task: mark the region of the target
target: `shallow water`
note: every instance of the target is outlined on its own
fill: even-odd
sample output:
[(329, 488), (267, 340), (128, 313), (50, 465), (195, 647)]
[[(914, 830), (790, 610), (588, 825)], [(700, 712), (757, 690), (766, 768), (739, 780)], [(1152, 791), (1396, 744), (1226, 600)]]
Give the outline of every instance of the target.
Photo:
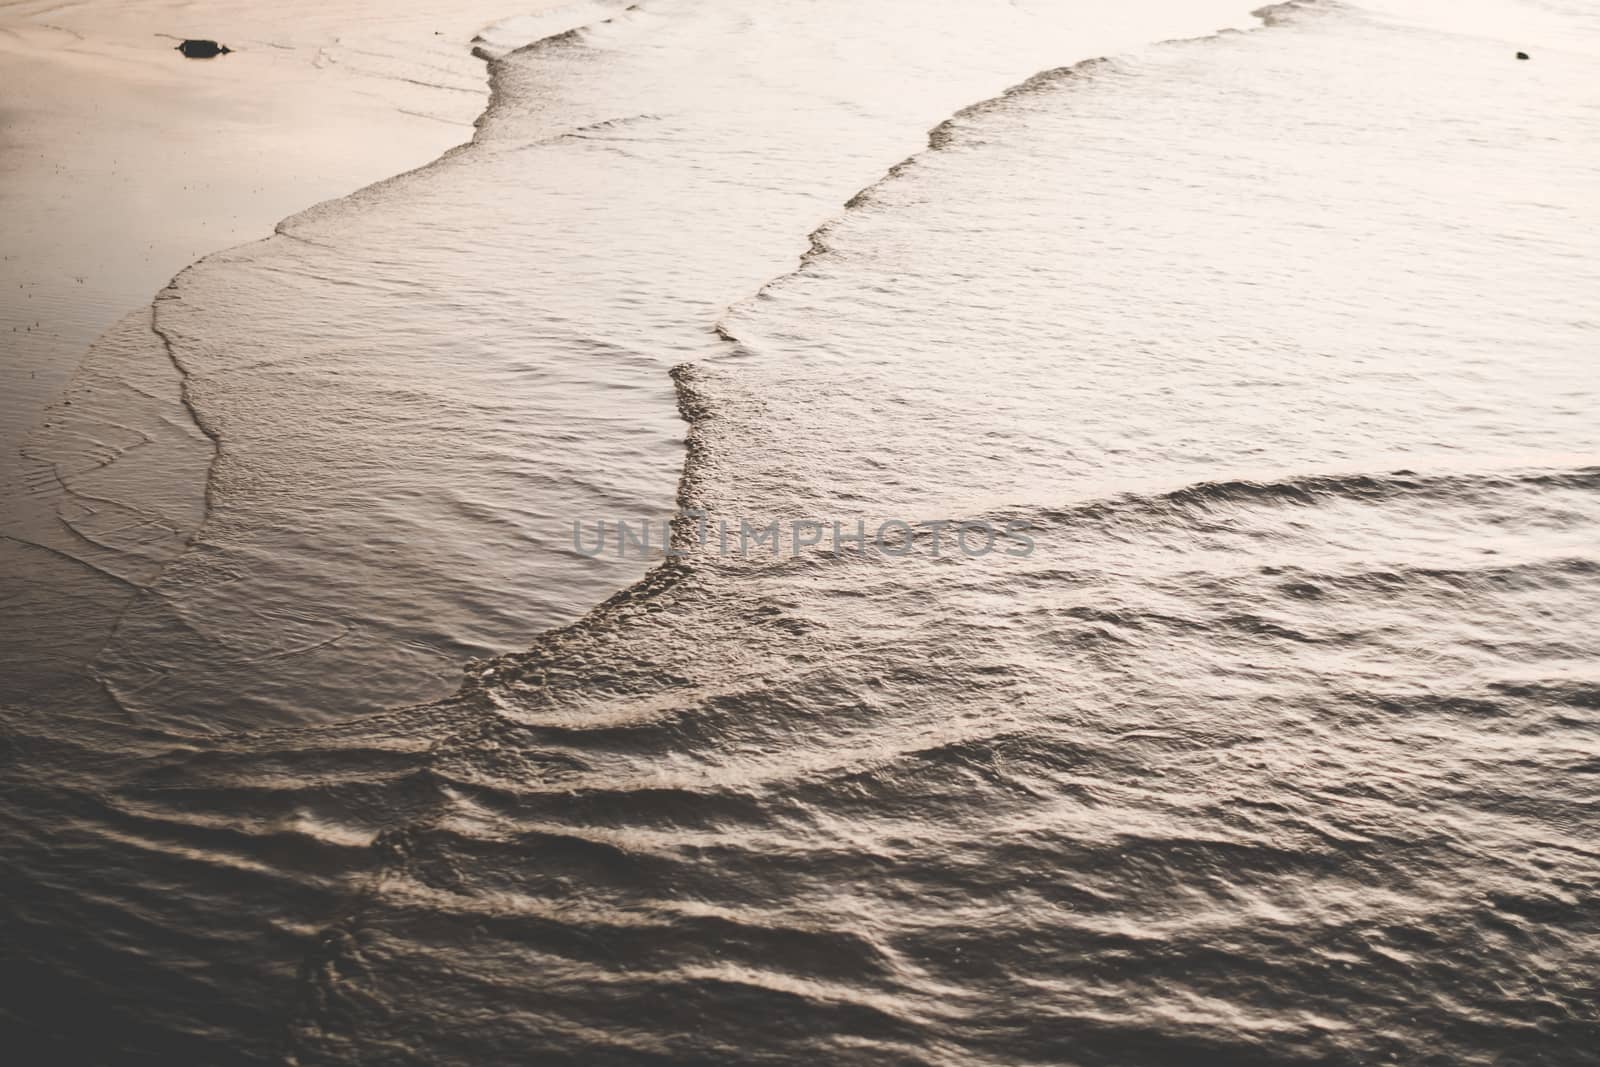
[[(478, 28), (505, 11), (503, 2), (468, 0), (441, 7), (429, 0), (282, 0), (269, 6), (235, 0), (77, 0), (0, 0), (0, 68), (4, 69), (5, 103), (0, 125), (0, 494), (10, 491), (21, 441), (71, 379), (92, 342), (130, 311), (140, 308), (180, 269), (206, 253), (265, 236), (283, 215), (422, 163), (464, 138), (487, 99), (482, 66), (466, 45)], [(186, 61), (173, 50), (181, 36), (220, 38), (233, 52), (215, 61)], [(521, 43), (566, 27), (535, 28)]]
[(866, 20), (840, 6), (644, 7), (509, 57), (496, 69), (498, 99), (471, 145), (422, 170), (287, 221), (273, 240), (213, 257), (181, 276), (156, 304), (155, 325), (188, 377), (187, 394), (203, 427), (220, 441), (204, 533), (125, 614), (93, 671), (130, 717), (202, 729), (337, 718), (453, 692), (465, 659), (518, 647), (543, 628), (568, 622), (644, 573), (651, 560), (587, 559), (572, 549), (573, 521), (670, 513), (684, 433), (667, 368), (727, 350), (715, 327), (724, 310), (791, 266), (811, 230), (923, 140), (927, 129), (967, 102), (997, 93), (1059, 56), (1140, 44), (1155, 24), (1167, 32), (1205, 32), (1239, 13), (1235, 4), (1216, 2), (1175, 11), (1169, 2), (1127, 6), (1117, 18), (960, 2), (931, 22), (921, 4), (881, 6)]
[[(266, 6), (234, 0), (54, 3), (50, 0), (0, 0), (0, 63), (5, 93), (0, 115), (0, 690), (79, 714), (111, 703), (89, 670), (131, 597), (186, 547), (199, 525), (211, 446), (183, 406), (180, 375), (154, 326), (149, 300), (182, 268), (205, 254), (269, 235), (282, 216), (429, 160), (468, 137), (489, 96), (483, 59), (473, 55), (476, 30), (486, 28), (479, 50), (492, 55), (598, 17), (606, 5), (521, 0), (531, 14), (485, 26), (505, 10), (494, 0), (439, 5), (428, 0), (291, 0)], [(232, 42), (227, 57), (191, 62), (174, 51), (176, 34), (185, 32)]]
[[(871, 41), (870, 28), (820, 9), (655, 7), (508, 61), (478, 150), (351, 203), (293, 221), (286, 237), (188, 275), (156, 312), (224, 444), (202, 553), (166, 572), (166, 611), (215, 603), (193, 634), (280, 634), (318, 575), (368, 632), (494, 648), (494, 625), (565, 616), (647, 564), (534, 547), (584, 521), (669, 508), (662, 481), (689, 426), (677, 503), (726, 521), (981, 521), (1025, 524), (1033, 551), (965, 556), (945, 534), (741, 559), (677, 527), (685, 553), (530, 649), (476, 664), (450, 700), (357, 718), (409, 673), (405, 655), (340, 642), (346, 666), (271, 674), (248, 656), (137, 686), (121, 682), (173, 623), (136, 618), (103, 671), (147, 725), (100, 734), (9, 711), (7, 861), (19, 874), (17, 1019), (94, 1003), (116, 1038), (157, 1056), (298, 1062), (1342, 1064), (1586, 1064), (1596, 1043), (1596, 608), (1600, 606), (1594, 360), (1595, 111), (1582, 76), (1596, 40), (1591, 16), (1549, 5), (1452, 8), (1383, 4), (1276, 8), (1264, 29), (1159, 45), (1088, 65), (1013, 9), (980, 8), (997, 56), (1033, 64), (1010, 78), (985, 57), (960, 84), (939, 40), (906, 66), (905, 112), (844, 78), (814, 96), (826, 146), (748, 120), (786, 108), (728, 87), (817, 85), (810, 39)], [(960, 111), (871, 188), (891, 128), (915, 128), (919, 72)], [(452, 570), (476, 526), (509, 520), (528, 553)], [(467, 224), (491, 187), (509, 191), (489, 229)], [(243, 721), (271, 727), (209, 738), (168, 729)], [(1541, 27), (1534, 62), (1512, 60), (1523, 24)], [(545, 265), (519, 274), (498, 257), (536, 246)]]

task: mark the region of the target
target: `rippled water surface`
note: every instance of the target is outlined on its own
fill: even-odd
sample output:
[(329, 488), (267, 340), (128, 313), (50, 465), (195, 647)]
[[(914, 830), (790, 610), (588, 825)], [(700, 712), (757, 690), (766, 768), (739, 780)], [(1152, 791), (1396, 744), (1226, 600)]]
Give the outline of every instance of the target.
[[(1141, 14), (1086, 49), (1072, 35), (1095, 19), (1036, 5), (914, 5), (650, 5), (507, 58), (477, 143), (434, 167), (287, 222), (277, 240), (214, 259), (180, 278), (154, 310), (219, 450), (203, 536), (135, 604), (98, 669), (126, 722), (66, 728), (22, 707), (7, 712), (6, 862), (16, 873), (10, 1025), (105, 1062), (496, 1063), (1585, 1064), (1600, 1045), (1596, 821), (1600, 487), (1596, 368), (1594, 15), (1560, 5), (1375, 3), (1274, 7), (1248, 32), (1211, 33), (1238, 13)], [(750, 557), (723, 555), (680, 521), (675, 560), (586, 559), (566, 542), (570, 521), (668, 512), (676, 501), (717, 521), (978, 522), (1025, 527), (1032, 552), (964, 555), (943, 535)], [(463, 660), (530, 641), (533, 648), (475, 661), (453, 697), (390, 711)], [(69, 1034), (66, 1005), (104, 1013), (99, 1035)]]
[(220, 441), (204, 533), (126, 613), (93, 669), (129, 715), (197, 727), (330, 718), (451, 692), (466, 657), (519, 647), (542, 628), (569, 620), (642, 574), (650, 561), (586, 560), (571, 549), (571, 523), (594, 516), (666, 514), (684, 454), (668, 367), (716, 356), (728, 346), (714, 329), (725, 308), (792, 266), (808, 232), (923, 139), (925, 130), (965, 103), (1000, 91), (1059, 56), (1140, 44), (1154, 25), (1200, 33), (1243, 13), (1218, 0), (1181, 12), (1147, 1), (1108, 19), (1102, 11), (999, 9), (970, 1), (943, 5), (936, 20), (919, 4), (879, 5), (864, 19), (848, 4), (654, 5), (632, 10), (510, 56), (496, 68), (498, 106), (485, 117), (474, 143), (434, 166), (285, 222), (273, 240), (212, 258), (180, 277), (156, 304), (155, 324), (185, 374), (200, 424)]

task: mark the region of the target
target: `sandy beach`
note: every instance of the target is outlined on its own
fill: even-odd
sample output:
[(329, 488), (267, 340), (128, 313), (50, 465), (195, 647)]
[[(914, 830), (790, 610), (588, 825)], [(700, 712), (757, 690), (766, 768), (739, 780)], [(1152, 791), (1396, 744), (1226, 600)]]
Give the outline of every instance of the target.
[[(79, 667), (108, 639), (122, 606), (181, 551), (201, 522), (212, 447), (193, 422), (180, 394), (181, 376), (152, 325), (150, 299), (178, 273), (208, 254), (270, 236), (281, 219), (424, 164), (469, 139), (490, 95), (484, 59), (595, 16), (596, 5), (523, 0), (521, 13), (498, 0), (460, 4), (351, 2), (254, 5), (233, 0), (195, 5), (162, 0), (71, 6), (33, 1), (0, 4), (0, 65), (7, 71), (0, 123), (0, 333), (5, 353), (0, 362), (0, 556), (7, 578), (0, 608), (8, 630), (22, 636), (1, 657), (8, 678), (94, 700)], [(218, 40), (232, 51), (210, 59), (188, 59), (175, 46), (190, 37)]]
[[(499, 0), (449, 4), (366, 0), (258, 5), (229, 0), (196, 5), (160, 0), (70, 6), (29, 0), (0, 4), (0, 64), (6, 72), (0, 106), (0, 332), (7, 350), (0, 367), (0, 485), (16, 476), (18, 446), (46, 405), (63, 390), (93, 341), (125, 314), (140, 309), (178, 270), (211, 252), (267, 236), (280, 218), (427, 162), (468, 137), (488, 98), (483, 61), (473, 55), (475, 36), (517, 9), (549, 17), (510, 20), (497, 43), (509, 47), (522, 31), (536, 37), (564, 17), (553, 0), (522, 0), (510, 10)], [(212, 38), (230, 46), (233, 53), (208, 60), (187, 60), (174, 47), (182, 37)], [(565, 16), (581, 21), (588, 6), (568, 5)]]
[(0, 1050), (24, 1067), (419, 1067), (788, 1065), (963, 1067), (1595, 1067), (1600, 875), (1600, 448), (1593, 72), (1600, 18), (1586, 0), (718, 0), (594, 0), (520, 14), (476, 0), (0, 0)]

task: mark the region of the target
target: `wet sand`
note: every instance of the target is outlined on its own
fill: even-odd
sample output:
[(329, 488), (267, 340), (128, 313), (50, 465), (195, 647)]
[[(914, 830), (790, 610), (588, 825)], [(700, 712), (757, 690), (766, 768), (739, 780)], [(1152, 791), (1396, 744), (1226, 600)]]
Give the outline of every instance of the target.
[[(211, 252), (269, 235), (278, 219), (421, 164), (467, 138), (488, 97), (483, 62), (472, 54), (474, 36), (497, 19), (521, 11), (556, 9), (551, 0), (380, 3), (375, 0), (254, 5), (232, 0), (187, 5), (168, 0), (62, 5), (34, 1), (0, 4), (0, 62), (6, 73), (0, 112), (0, 336), (0, 485), (15, 481), (21, 440), (75, 373), (91, 343), (124, 315), (143, 306), (178, 270)], [(215, 38), (235, 51), (211, 60), (188, 60), (174, 49), (182, 37)]]
[[(82, 670), (110, 636), (126, 603), (184, 548), (203, 520), (205, 483), (213, 451), (184, 408), (181, 375), (152, 327), (150, 301), (179, 271), (210, 253), (270, 236), (280, 219), (428, 162), (468, 139), (489, 98), (484, 58), (593, 17), (594, 5), (533, 0), (292, 2), (268, 5), (222, 0), (198, 4), (151, 0), (66, 6), (29, 0), (0, 4), (0, 64), (6, 73), (0, 107), (0, 453), (0, 626), (11, 636), (0, 650), (0, 676), (10, 688), (94, 714), (96, 686)], [(216, 39), (233, 51), (210, 60), (186, 59), (175, 46), (187, 37)]]

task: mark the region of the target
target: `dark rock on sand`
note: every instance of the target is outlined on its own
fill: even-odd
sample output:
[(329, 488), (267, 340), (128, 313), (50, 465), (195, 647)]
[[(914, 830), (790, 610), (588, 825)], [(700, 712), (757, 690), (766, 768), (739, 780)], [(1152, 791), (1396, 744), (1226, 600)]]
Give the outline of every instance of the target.
[(188, 58), (210, 58), (220, 55), (230, 54), (231, 50), (225, 45), (219, 45), (216, 41), (201, 39), (186, 39), (175, 48)]
[(1516, 54), (1516, 59), (1521, 60), (1526, 60), (1530, 59), (1530, 55), (1524, 52), (1518, 51)]

